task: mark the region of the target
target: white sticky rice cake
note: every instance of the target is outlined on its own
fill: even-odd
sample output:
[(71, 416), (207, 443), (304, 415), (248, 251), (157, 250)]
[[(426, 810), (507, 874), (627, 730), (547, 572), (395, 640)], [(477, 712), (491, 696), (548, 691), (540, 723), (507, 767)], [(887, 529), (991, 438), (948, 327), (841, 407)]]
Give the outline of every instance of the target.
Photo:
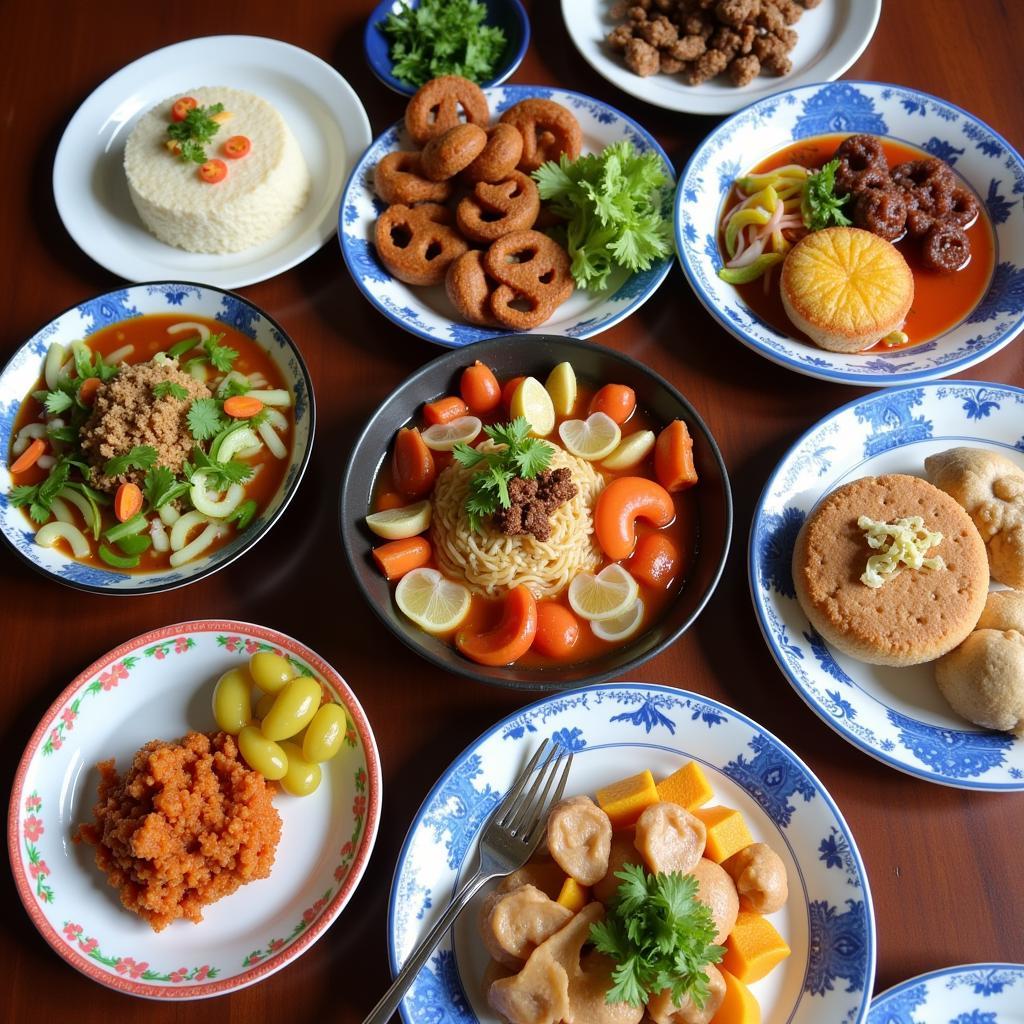
[[(191, 252), (226, 253), (242, 250), (266, 241), (286, 226), (304, 205), (310, 192), (310, 175), (298, 143), (283, 118), (268, 102), (250, 93), (226, 87), (200, 87), (169, 97), (142, 117), (129, 136), (125, 147), (124, 166), (131, 198), (146, 227), (161, 241)], [(208, 159), (222, 159), (228, 169), (227, 177), (214, 185), (201, 180), (197, 165), (171, 153), (166, 146), (173, 102), (185, 95), (193, 97), (201, 107), (221, 103), (231, 115), (205, 147)], [(223, 142), (234, 135), (245, 135), (251, 142), (251, 151), (242, 159), (229, 159), (222, 151)]]

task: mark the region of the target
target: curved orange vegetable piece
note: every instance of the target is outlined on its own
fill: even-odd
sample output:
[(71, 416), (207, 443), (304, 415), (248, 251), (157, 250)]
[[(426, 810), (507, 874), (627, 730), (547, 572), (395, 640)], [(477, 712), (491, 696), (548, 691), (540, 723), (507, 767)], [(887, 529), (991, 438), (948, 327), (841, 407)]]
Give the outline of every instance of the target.
[(635, 522), (637, 518), (646, 519), (658, 527), (666, 526), (675, 517), (675, 507), (670, 493), (658, 483), (643, 477), (630, 476), (615, 479), (600, 493), (595, 508), (594, 520), (597, 540), (607, 557), (614, 562), (627, 558), (633, 550), (636, 542)]
[(262, 401), (247, 395), (236, 395), (225, 400), (223, 407), (225, 414), (232, 418), (247, 419), (256, 416), (264, 407)]
[(627, 568), (637, 581), (657, 589), (666, 589), (678, 575), (680, 560), (678, 548), (669, 537), (659, 531), (645, 534), (637, 543), (636, 548), (628, 564)]
[(78, 397), (81, 402), (86, 405), (91, 405), (102, 382), (98, 377), (92, 377), (84, 380), (81, 385), (78, 392)]
[(397, 434), (392, 462), (393, 476), (397, 489), (408, 498), (418, 499), (426, 496), (432, 490), (436, 476), (436, 469), (432, 452), (422, 439), (417, 428), (401, 428)]
[(511, 590), (505, 600), (501, 621), (492, 631), (481, 633), (460, 631), (455, 638), (456, 647), (464, 656), (482, 665), (499, 666), (512, 664), (529, 650), (537, 632), (537, 602), (527, 587), (520, 585)]
[(10, 474), (16, 474), (24, 472), (31, 468), (46, 451), (46, 442), (40, 438), (36, 438), (30, 442), (24, 451), (9, 468)]
[(537, 613), (537, 627), (533, 648), (537, 653), (556, 659), (569, 659), (580, 635), (580, 626), (576, 617), (570, 609), (553, 601), (544, 601), (538, 604)]
[(460, 394), (471, 412), (478, 415), (494, 410), (501, 401), (502, 390), (497, 378), (489, 367), (478, 360), (463, 371), (460, 381)]
[(624, 385), (616, 384), (607, 384), (598, 390), (592, 399), (589, 408), (589, 413), (602, 412), (609, 416), (615, 423), (621, 425), (629, 419), (636, 407), (636, 398), (634, 389)]
[(693, 459), (693, 442), (686, 425), (682, 420), (675, 420), (661, 431), (655, 446), (654, 461), (655, 473), (659, 482), (670, 492), (676, 492), (688, 489), (699, 481)]
[(383, 575), (390, 581), (397, 580), (409, 572), (428, 564), (432, 554), (430, 543), (423, 537), (417, 536), (389, 542), (372, 549), (372, 556)]
[(469, 409), (466, 403), (460, 398), (453, 396), (447, 396), (424, 405), (423, 412), (424, 419), (428, 425), (446, 424), (469, 414)]
[(125, 482), (120, 485), (115, 493), (113, 505), (115, 515), (119, 522), (125, 522), (140, 512), (143, 504), (143, 496), (141, 490), (135, 483)]

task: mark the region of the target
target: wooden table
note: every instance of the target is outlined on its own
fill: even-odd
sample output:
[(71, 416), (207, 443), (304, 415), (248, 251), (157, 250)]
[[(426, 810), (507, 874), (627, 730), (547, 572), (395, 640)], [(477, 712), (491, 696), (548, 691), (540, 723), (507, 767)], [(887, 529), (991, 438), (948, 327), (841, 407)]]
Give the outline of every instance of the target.
[[(61, 963), (32, 927), (9, 880), (0, 889), (0, 1017), (9, 1024), (38, 1020), (155, 1021), (361, 1020), (388, 982), (385, 940), (387, 894), (399, 846), (416, 807), (449, 760), (480, 732), (529, 698), (447, 676), (395, 643), (355, 590), (337, 536), (336, 503), (342, 462), (361, 425), (392, 388), (439, 351), (387, 322), (359, 295), (332, 241), (304, 265), (243, 293), (282, 322), (302, 349), (314, 379), (319, 407), (317, 446), (301, 494), (258, 551), (201, 583), (163, 595), (129, 600), (79, 594), (41, 578), (4, 550), (0, 563), (5, 678), (0, 690), (0, 776), (9, 781), (29, 734), (54, 697), (86, 664), (123, 640), (157, 626), (196, 617), (229, 616), (273, 626), (309, 644), (341, 670), (361, 700), (376, 731), (384, 770), (384, 817), (368, 873), (341, 919), (306, 955), (267, 981), (229, 997), (184, 1005), (159, 1005), (110, 992)], [(752, 612), (744, 564), (748, 524), (765, 478), (800, 431), (860, 392), (795, 375), (750, 352), (710, 322), (675, 266), (661, 290), (639, 312), (598, 340), (636, 356), (673, 381), (700, 410), (721, 445), (732, 479), (737, 514), (733, 545), (724, 579), (695, 629), (633, 675), (643, 681), (684, 685), (739, 708), (795, 747), (834, 795), (858, 841), (870, 874), (878, 926), (877, 992), (924, 970), (974, 961), (1024, 961), (1024, 888), (1019, 863), (1024, 796), (968, 793), (926, 784), (883, 766), (843, 742), (798, 699), (767, 653)], [(403, 101), (376, 82), (363, 60), (361, 35), (372, 0), (348, 0), (332, 4), (179, 0), (171, 5), (22, 3), (5, 5), (0, 101), (5, 158), (0, 164), (0, 319), (4, 359), (55, 312), (119, 284), (78, 250), (57, 218), (50, 184), (56, 143), (73, 111), (103, 79), (142, 54), (189, 36), (241, 32), (276, 37), (310, 50), (335, 65), (362, 96), (376, 134), (401, 115)], [(1019, 73), (1019, 46), (1024, 37), (1024, 5), (998, 0), (902, 0), (886, 4), (877, 33), (849, 77), (892, 81), (930, 91), (972, 110), (1019, 147), (1024, 138), (1024, 82)], [(533, 43), (513, 81), (569, 85), (618, 105), (655, 133), (679, 169), (715, 121), (652, 108), (615, 90), (585, 64), (567, 39), (557, 2), (532, 3)], [(1024, 386), (1021, 341), (968, 372), (974, 377)]]

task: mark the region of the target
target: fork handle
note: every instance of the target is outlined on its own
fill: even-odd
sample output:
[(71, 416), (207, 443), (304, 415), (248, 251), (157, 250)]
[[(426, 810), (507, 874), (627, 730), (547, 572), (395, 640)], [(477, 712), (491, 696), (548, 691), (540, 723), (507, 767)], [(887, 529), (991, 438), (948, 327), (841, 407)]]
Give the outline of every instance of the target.
[(456, 894), (442, 915), (414, 950), (385, 994), (365, 1019), (363, 1024), (387, 1024), (399, 1005), (408, 988), (430, 957), (439, 942), (452, 925), (456, 917), (482, 886), (492, 878), (496, 877), (496, 873), (481, 872), (466, 882)]

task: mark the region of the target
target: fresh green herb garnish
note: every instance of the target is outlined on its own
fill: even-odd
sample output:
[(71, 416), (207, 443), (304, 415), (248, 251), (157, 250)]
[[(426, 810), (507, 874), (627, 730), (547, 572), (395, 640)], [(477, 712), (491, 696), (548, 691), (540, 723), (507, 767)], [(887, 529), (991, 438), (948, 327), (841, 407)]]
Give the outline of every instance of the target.
[(178, 480), (172, 470), (165, 466), (156, 465), (147, 471), (144, 481), (143, 491), (150, 508), (154, 510), (158, 510), (173, 500), (180, 497), (189, 490), (188, 482)]
[(206, 107), (198, 106), (190, 110), (182, 121), (169, 123), (166, 131), (170, 138), (177, 142), (180, 148), (179, 156), (183, 161), (201, 164), (207, 160), (205, 146), (219, 130), (220, 124), (212, 118), (224, 110), (223, 104), (217, 103)]
[(110, 459), (104, 465), (104, 475), (108, 477), (117, 477), (132, 469), (149, 470), (156, 462), (158, 452), (151, 445), (139, 445), (132, 448), (129, 452)]
[(808, 174), (801, 202), (801, 213), (804, 225), (814, 232), (832, 226), (849, 226), (852, 222), (841, 209), (851, 199), (850, 195), (837, 196), (835, 190), (835, 177), (839, 164), (838, 159), (833, 159), (822, 166), (821, 170)]
[(577, 285), (595, 292), (606, 288), (612, 271), (619, 265), (634, 272), (648, 269), (654, 261), (672, 254), (673, 248), (670, 219), (663, 212), (669, 178), (662, 160), (655, 152), (638, 152), (630, 141), (625, 140), (608, 145), (601, 153), (584, 155), (571, 162), (563, 153), (558, 163), (549, 160), (533, 173), (541, 198), (549, 202), (549, 209), (566, 220), (563, 239), (572, 261), (572, 273)]
[(67, 444), (73, 444), (77, 442), (78, 438), (78, 432), (73, 426), (62, 426), (60, 427), (49, 427), (47, 430), (47, 437), (52, 441)]
[(541, 440), (529, 436), (530, 424), (524, 417), (519, 417), (506, 425), (484, 426), (484, 432), (495, 444), (504, 446), (493, 451), (481, 451), (462, 442), (456, 445), (452, 453), (455, 460), (464, 467), (470, 469), (479, 468), (472, 478), (466, 502), (466, 509), (472, 530), (481, 530), (484, 518), (502, 508), (510, 507), (508, 484), (515, 476), (531, 480), (548, 467), (553, 451), (552, 446)]
[(250, 499), (237, 507), (227, 518), (228, 523), (232, 521), (236, 522), (239, 531), (244, 531), (250, 524), (256, 512), (257, 506), (256, 501)]
[(85, 343), (75, 342), (72, 346), (72, 352), (78, 377), (80, 382), (91, 377), (96, 377), (103, 381), (107, 381), (119, 372), (119, 366), (107, 364), (101, 352), (93, 353)]
[(390, 41), (390, 55), (393, 62), (392, 73), (399, 80), (418, 87), (433, 78), (443, 75), (456, 75), (480, 82), (492, 77), (505, 45), (506, 38), (502, 28), (483, 24), (488, 13), (485, 5), (477, 0), (423, 0), (414, 8), (404, 1), (399, 11), (390, 13), (379, 28)]
[(220, 405), (215, 398), (200, 398), (193, 402), (187, 414), (187, 421), (190, 432), (197, 441), (207, 440), (217, 435), (225, 426)]
[(223, 399), (238, 396), (242, 396), (246, 394), (252, 389), (250, 384), (246, 381), (241, 380), (237, 378), (231, 378), (227, 383), (222, 394)]
[(238, 356), (237, 350), (225, 345), (218, 344), (225, 335), (222, 333), (212, 335), (202, 344), (211, 363), (216, 370), (226, 373), (230, 371), (234, 362)]
[(613, 985), (606, 994), (606, 1002), (643, 1006), (650, 996), (667, 988), (678, 1005), (687, 995), (698, 1009), (703, 1008), (709, 996), (706, 966), (720, 961), (725, 949), (713, 943), (716, 932), (710, 909), (697, 899), (698, 883), (694, 876), (676, 872), (649, 875), (641, 865), (628, 864), (614, 874), (622, 881), (606, 919), (591, 926), (590, 938), (597, 950), (618, 963), (612, 974)]
[(65, 411), (71, 407), (74, 403), (74, 399), (71, 394), (64, 390), (55, 390), (46, 393), (43, 404), (47, 412), (51, 415), (55, 415)]
[(205, 484), (208, 489), (220, 491), (225, 490), (233, 483), (241, 483), (250, 478), (254, 469), (249, 465), (234, 459), (224, 462), (215, 461), (197, 446), (193, 450), (193, 462), (185, 464), (184, 473), (190, 482), (197, 469), (209, 470), (204, 476)]
[(154, 396), (158, 399), (169, 397), (183, 400), (187, 398), (189, 393), (182, 385), (172, 381), (161, 381), (154, 385), (152, 389)]
[(13, 488), (10, 497), (11, 503), (16, 507), (28, 505), (30, 517), (37, 523), (45, 523), (52, 515), (52, 501), (67, 482), (72, 464), (71, 460), (61, 459), (54, 465), (46, 479), (35, 485), (21, 485)]

